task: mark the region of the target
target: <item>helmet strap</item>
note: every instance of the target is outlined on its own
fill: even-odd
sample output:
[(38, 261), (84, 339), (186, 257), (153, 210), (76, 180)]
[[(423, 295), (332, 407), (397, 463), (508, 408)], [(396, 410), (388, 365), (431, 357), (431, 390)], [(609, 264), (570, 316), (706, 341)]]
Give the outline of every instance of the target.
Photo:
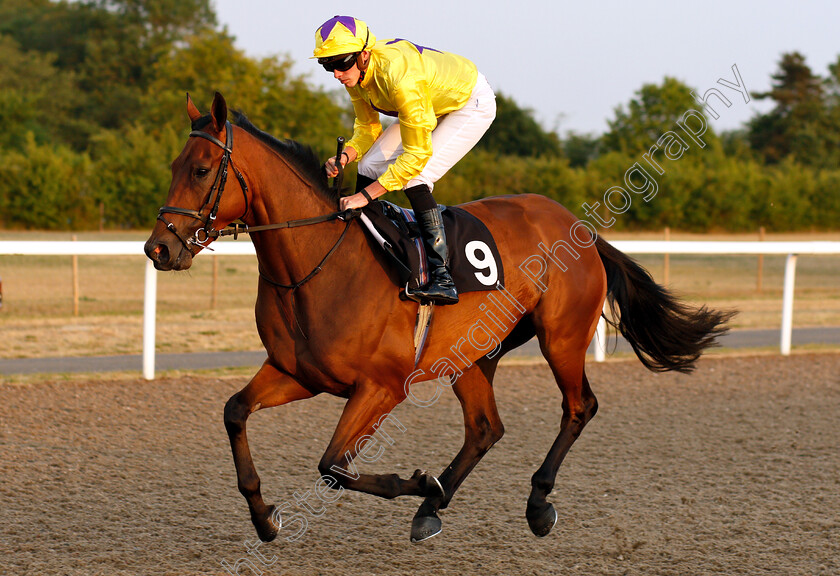
[(370, 34), (369, 27), (366, 31), (366, 38), (363, 46), (359, 52), (357, 58), (357, 66), (361, 72), (360, 81), (364, 79), (364, 75), (369, 63), (369, 59), (366, 63), (364, 60), (364, 53), (369, 41)]

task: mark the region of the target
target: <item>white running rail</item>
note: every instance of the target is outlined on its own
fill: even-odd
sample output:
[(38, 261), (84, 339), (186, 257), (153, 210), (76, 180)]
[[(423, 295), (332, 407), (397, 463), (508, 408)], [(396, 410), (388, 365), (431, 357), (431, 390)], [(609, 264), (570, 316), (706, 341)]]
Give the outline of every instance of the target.
[[(612, 241), (612, 245), (626, 254), (664, 254), (787, 255), (784, 280), (780, 351), (784, 355), (790, 354), (793, 311), (795, 270), (798, 255), (819, 255), (840, 254), (840, 242), (834, 241), (744, 241)], [(110, 242), (94, 241), (0, 241), (0, 255), (143, 255), (143, 242), (119, 241)], [(155, 378), (155, 330), (157, 287), (157, 273), (151, 261), (147, 259), (145, 282), (143, 344), (143, 375), (148, 381)], [(208, 255), (255, 255), (253, 244), (248, 241), (222, 241), (213, 243), (214, 251), (202, 252)], [(605, 358), (606, 326), (602, 318), (598, 326), (594, 360), (602, 362)]]

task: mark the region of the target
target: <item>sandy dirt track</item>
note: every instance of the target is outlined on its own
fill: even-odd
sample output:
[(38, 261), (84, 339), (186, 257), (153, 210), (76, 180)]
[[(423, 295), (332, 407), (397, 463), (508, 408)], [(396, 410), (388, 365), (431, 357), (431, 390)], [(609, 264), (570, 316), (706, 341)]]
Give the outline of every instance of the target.
[[(523, 516), (531, 477), (555, 437), (560, 417), (560, 397), (546, 365), (500, 367), (496, 380), (497, 399), (507, 432), (465, 483), (442, 518), (443, 534), (418, 546), (408, 543), (410, 521), (420, 501), (411, 497), (387, 501), (347, 491), (313, 516), (294, 503), (293, 493), (309, 491), (318, 477), (317, 464), (344, 402), (325, 396), (255, 414), (249, 421), (249, 437), (267, 500), (308, 515), (308, 529), (295, 543), (283, 540), (293, 527), (282, 530), (277, 541), (257, 549), (269, 566), (249, 555), (244, 542), (255, 540), (244, 500), (240, 497), (221, 415), (225, 400), (244, 384), (244, 378), (185, 377), (155, 381), (129, 380), (0, 385), (0, 575), (227, 574), (222, 564), (248, 557), (267, 575), (467, 574), (752, 575), (838, 575), (840, 564), (840, 354), (809, 354), (790, 357), (763, 356), (705, 359), (694, 376), (649, 374), (637, 361), (614, 362), (587, 368), (601, 407), (563, 464), (553, 496), (559, 522), (547, 539), (532, 537)], [(419, 466), (439, 473), (459, 449), (462, 438), (460, 407), (449, 392), (431, 409), (402, 405), (393, 413), (408, 429), (376, 464), (364, 466), (363, 471), (409, 474)], [(255, 573), (240, 562), (239, 575)]]

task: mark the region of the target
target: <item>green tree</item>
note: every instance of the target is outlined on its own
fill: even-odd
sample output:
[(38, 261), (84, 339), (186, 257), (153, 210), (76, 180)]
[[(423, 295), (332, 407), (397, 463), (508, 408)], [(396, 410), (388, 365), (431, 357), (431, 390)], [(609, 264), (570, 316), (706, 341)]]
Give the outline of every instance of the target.
[(750, 145), (749, 133), (745, 127), (733, 130), (727, 130), (720, 133), (720, 140), (724, 156), (747, 160), (759, 157), (753, 151)]
[[(601, 142), (605, 151), (617, 151), (632, 155), (647, 151), (663, 133), (675, 129), (676, 124), (690, 108), (706, 116), (704, 112), (691, 95), (691, 88), (675, 78), (666, 77), (661, 84), (644, 84), (627, 106), (619, 105), (615, 110), (615, 118), (608, 122), (609, 130), (604, 135)], [(714, 132), (710, 126), (702, 137), (705, 143), (718, 141)]]
[(822, 148), (820, 152), (821, 158), (820, 166), (826, 168), (835, 168), (840, 166), (840, 55), (828, 68), (829, 73), (824, 82), (824, 100), (826, 107), (823, 120), (824, 128), (820, 131)]
[(835, 165), (834, 169), (825, 169), (818, 171), (816, 184), (810, 202), (811, 207), (810, 214), (813, 226), (819, 229), (832, 230), (837, 230), (840, 222), (840, 184), (840, 169)]
[(78, 100), (71, 114), (90, 119), (96, 124), (108, 127), (115, 127), (121, 125), (121, 111), (114, 103), (136, 104), (137, 87), (142, 85), (145, 66), (149, 63), (140, 44), (142, 27), (127, 21), (118, 14), (98, 7), (90, 2), (50, 2), (43, 0), (0, 0), (0, 33), (14, 38), (24, 50), (54, 55), (55, 67), (73, 74), (77, 89), (85, 97)]
[(149, 228), (154, 225), (158, 209), (165, 197), (171, 180), (170, 164), (177, 155), (184, 142), (182, 135), (169, 126), (151, 127), (140, 124), (134, 124), (118, 131), (102, 131), (94, 138), (92, 152), (94, 169), (90, 179), (96, 204), (104, 206), (105, 224), (110, 227), (131, 228)]
[(811, 71), (802, 54), (795, 52), (783, 54), (778, 69), (772, 76), (771, 91), (752, 94), (757, 100), (772, 100), (776, 105), (770, 112), (756, 116), (749, 123), (749, 138), (752, 148), (764, 158), (765, 162), (774, 165), (790, 155), (807, 164), (818, 164), (822, 155), (821, 130), (825, 128), (825, 106), (823, 98), (824, 88), (823, 81)]
[(294, 76), (291, 71), (293, 63), (289, 58), (274, 57), (254, 60), (234, 46), (234, 38), (225, 32), (205, 31), (198, 35), (186, 38), (184, 44), (159, 61), (155, 67), (155, 77), (144, 100), (142, 117), (144, 123), (153, 125), (172, 124), (178, 129), (186, 129), (185, 94), (190, 93), (202, 111), (208, 112), (210, 100), (215, 91), (222, 92), (232, 109), (241, 110), (261, 129), (279, 138), (292, 138), (311, 145), (322, 155), (334, 150), (336, 135), (347, 135), (352, 129), (352, 120), (347, 103), (322, 90), (310, 87), (302, 76)]
[(510, 155), (528, 157), (553, 156), (560, 156), (562, 152), (560, 141), (555, 133), (545, 131), (534, 118), (532, 110), (520, 107), (514, 100), (500, 92), (496, 96), (497, 112), (495, 120), (479, 142), (476, 147), (503, 155)]
[(249, 116), (263, 129), (278, 137), (298, 140), (312, 146), (321, 157), (335, 154), (336, 136), (343, 135), (349, 139), (353, 126), (353, 116), (346, 91), (342, 88), (335, 92), (329, 92), (310, 86), (304, 77), (291, 75), (292, 61), (288, 59), (269, 59), (261, 61), (261, 70), (264, 86), (260, 99), (261, 113)]
[(83, 119), (76, 119), (71, 112), (78, 101), (78, 94), (74, 89), (73, 76), (54, 68), (54, 56), (33, 51), (27, 52), (22, 51), (15, 40), (6, 36), (0, 36), (0, 87), (0, 125), (4, 126), (0, 134), (0, 145), (5, 150), (24, 147), (26, 133), (33, 133), (38, 143), (53, 142), (78, 143), (92, 127)]
[(26, 50), (34, 50), (55, 55), (55, 64), (59, 69), (73, 73), (78, 87), (85, 97), (77, 101), (73, 114), (81, 118), (86, 118), (107, 129), (118, 128), (131, 121), (125, 110), (135, 110), (153, 77), (154, 64), (174, 49), (184, 35), (195, 34), (214, 27), (216, 19), (208, 0), (90, 0), (78, 2), (50, 2), (46, 0), (0, 0), (0, 34), (11, 36)]
[(102, 10), (118, 14), (127, 21), (139, 26), (143, 31), (141, 37), (143, 45), (164, 52), (179, 42), (181, 38), (199, 33), (206, 30), (213, 29), (217, 26), (217, 18), (209, 0), (87, 0), (90, 4)]
[(575, 167), (584, 167), (600, 155), (601, 147), (601, 137), (593, 134), (579, 134), (571, 130), (562, 142), (562, 147), (564, 154), (569, 160), (570, 166)]
[(89, 32), (107, 14), (100, 14), (88, 4), (82, 3), (54, 2), (50, 0), (0, 0), (0, 34), (12, 38), (26, 51), (35, 51), (45, 54), (52, 54), (55, 59), (55, 64), (59, 69), (78, 72), (85, 60), (85, 48)]
[(436, 184), (435, 195), (438, 201), (444, 204), (456, 204), (496, 195), (535, 193), (550, 197), (570, 208), (576, 208), (583, 200), (582, 171), (571, 169), (565, 159), (545, 157), (500, 156), (493, 152), (484, 150), (473, 150)]
[(88, 155), (78, 153), (65, 146), (41, 145), (36, 142), (31, 132), (27, 137), (22, 150), (6, 154), (0, 166), (0, 219), (5, 225), (44, 229), (79, 229), (88, 225), (96, 211), (95, 203), (89, 183), (91, 172), (91, 163)]
[(181, 46), (175, 49), (155, 63), (153, 70), (153, 79), (143, 95), (143, 105), (138, 111), (142, 122), (150, 125), (173, 124), (180, 129), (185, 129), (186, 93), (190, 93), (203, 112), (209, 112), (209, 103), (215, 91), (222, 92), (232, 108), (251, 108), (259, 97), (262, 86), (258, 62), (250, 58), (234, 45), (234, 38), (225, 32), (213, 30), (184, 38)]

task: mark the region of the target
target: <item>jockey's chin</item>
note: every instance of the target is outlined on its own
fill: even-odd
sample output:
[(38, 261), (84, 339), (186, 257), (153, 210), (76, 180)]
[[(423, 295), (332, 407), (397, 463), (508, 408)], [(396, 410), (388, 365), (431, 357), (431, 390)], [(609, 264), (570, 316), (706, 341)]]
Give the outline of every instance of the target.
[(334, 71), (334, 77), (346, 87), (354, 87), (360, 82), (361, 73), (357, 65), (353, 65), (348, 71)]

